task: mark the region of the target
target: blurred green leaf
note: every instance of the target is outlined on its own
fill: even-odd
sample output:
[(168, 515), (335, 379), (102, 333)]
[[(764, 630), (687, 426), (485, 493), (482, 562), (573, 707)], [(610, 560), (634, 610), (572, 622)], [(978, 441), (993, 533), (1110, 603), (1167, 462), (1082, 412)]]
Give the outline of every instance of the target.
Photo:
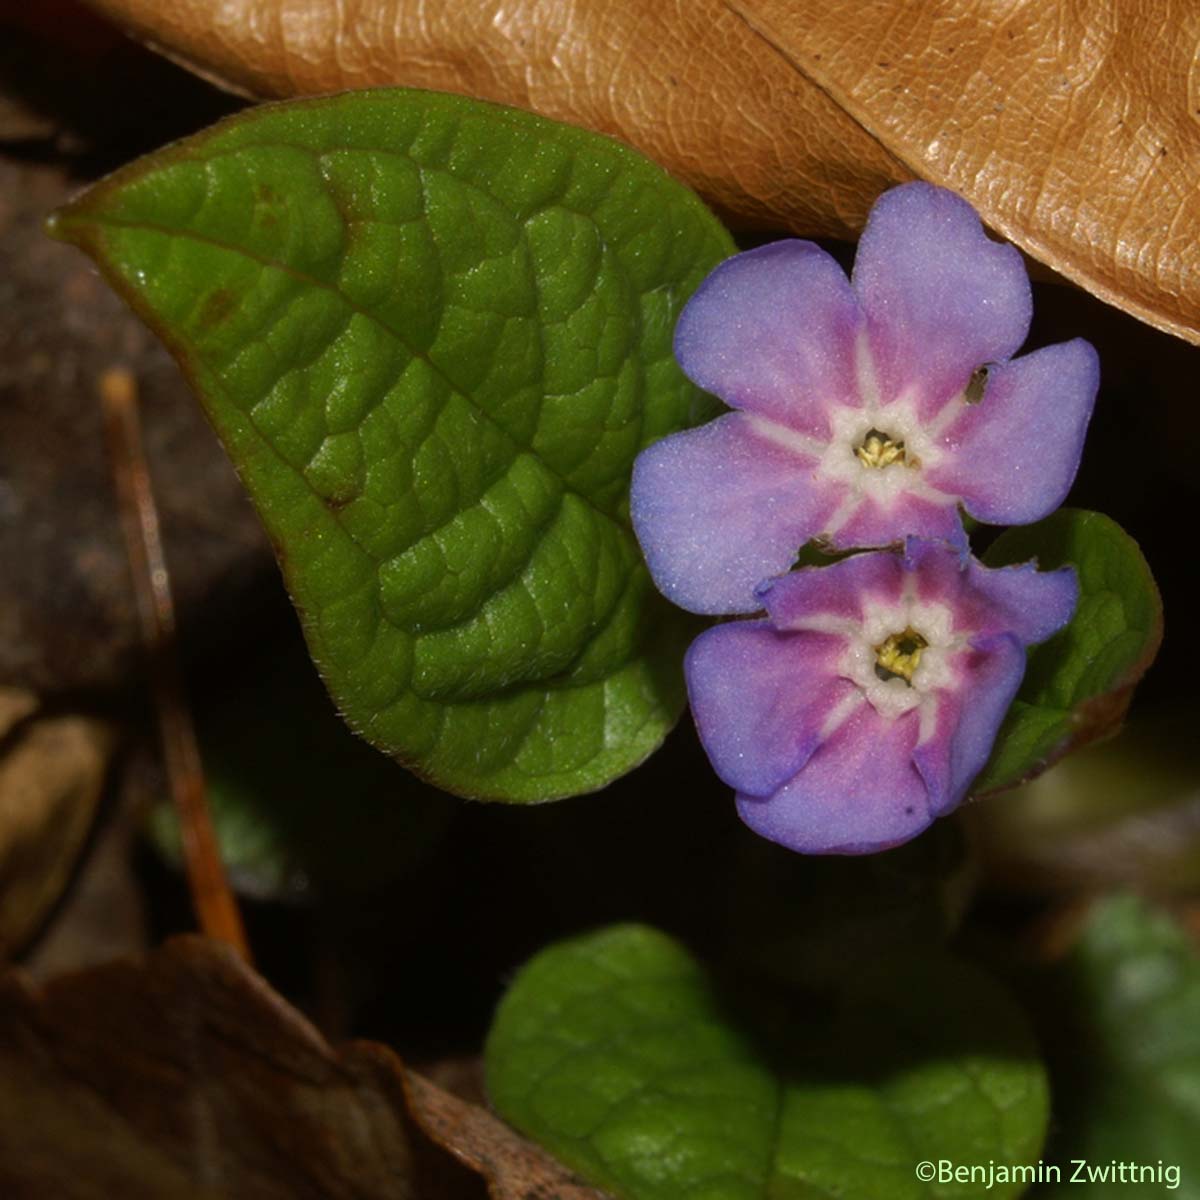
[(707, 402), (680, 373), (671, 354), (672, 326), (685, 299), (715, 263), (733, 251), (730, 238), (694, 195), (641, 156), (604, 137), (499, 106), (437, 93), (383, 89), (253, 109), (116, 173), (62, 211), (51, 231), (89, 251), (116, 287), (169, 344), (194, 384), (273, 537), (314, 656), (346, 720), (371, 741), (444, 787), (466, 795), (530, 802), (596, 789), (637, 764), (658, 745), (683, 708), (681, 655), (692, 628), (652, 587), (628, 521), (627, 490), (632, 461), (643, 446), (702, 417)]
[[(321, 893), (373, 893), (415, 871), (448, 828), (457, 806), (452, 798), (405, 773), (351, 733), (337, 715), (297, 637), (273, 642), (256, 660), (241, 664), (222, 692), (197, 708), (197, 725), (210, 805), (223, 863), (239, 891), (263, 898), (288, 899), (312, 888)], [(156, 847), (174, 864), (183, 861), (175, 806), (163, 802), (149, 813), (149, 830)]]
[(998, 736), (992, 759), (973, 785), (977, 793), (1008, 787), (1036, 774), (1073, 747), (1103, 737), (1120, 727), (1135, 685), (1155, 656), (1162, 636), (1162, 604), (1152, 574), (1136, 543), (1111, 519), (1099, 513), (1063, 508), (1034, 525), (1011, 529), (1000, 535), (983, 557), (987, 565), (995, 567), (1036, 560), (1043, 571), (1069, 564), (1077, 571), (1081, 595), (1071, 624), (1045, 643), (1030, 650), (1025, 678)]
[(1031, 782), (1006, 794), (1002, 803), (969, 805), (961, 814), (972, 830), (971, 846), (981, 855), (988, 876), (1013, 889), (1063, 895), (1133, 888), (1155, 895), (1194, 895), (1200, 887), (1200, 786), (1192, 743), (1200, 716), (1194, 707), (1186, 705), (1134, 718), (1115, 738), (1082, 749)]
[[(1132, 896), (1114, 896), (1094, 905), (1079, 941), (1052, 980), (1035, 981), (1048, 1015), (1044, 1038), (1054, 1060), (1056, 1135), (1046, 1159), (1063, 1165), (1063, 1181), (1037, 1193), (1086, 1200), (1153, 1194), (1200, 1198), (1200, 1036), (1200, 957), (1188, 936), (1170, 917)], [(1099, 1169), (1113, 1162), (1180, 1168), (1179, 1186), (1167, 1190), (1162, 1179), (1068, 1183), (1068, 1162), (1083, 1159)]]
[[(1005, 995), (975, 969), (945, 960), (915, 961), (829, 1008), (815, 999), (735, 996), (720, 990), (680, 944), (645, 926), (618, 926), (548, 948), (523, 969), (501, 1005), (485, 1050), (489, 1092), (499, 1112), (589, 1180), (626, 1200), (757, 1200), (835, 1195), (846, 1200), (917, 1200), (931, 1194), (914, 1172), (921, 1160), (1036, 1162), (1048, 1117), (1045, 1079), (1022, 1016)], [(939, 1185), (940, 1197), (978, 1196), (978, 1185)], [(1011, 1197), (1020, 1189), (1000, 1184), (991, 1194)]]

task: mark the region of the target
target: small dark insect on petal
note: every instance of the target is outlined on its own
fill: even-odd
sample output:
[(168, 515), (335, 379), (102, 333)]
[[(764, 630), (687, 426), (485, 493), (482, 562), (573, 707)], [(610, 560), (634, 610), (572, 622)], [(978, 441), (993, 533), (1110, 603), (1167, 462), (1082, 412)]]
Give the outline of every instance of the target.
[(967, 404), (978, 404), (982, 399), (986, 388), (989, 371), (989, 367), (985, 364), (975, 369), (964, 391), (964, 399)]

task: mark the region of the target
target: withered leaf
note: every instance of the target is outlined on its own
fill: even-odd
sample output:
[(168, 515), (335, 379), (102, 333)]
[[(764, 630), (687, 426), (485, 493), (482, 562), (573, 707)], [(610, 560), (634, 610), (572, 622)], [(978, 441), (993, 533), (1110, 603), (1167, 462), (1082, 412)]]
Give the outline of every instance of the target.
[(1200, 38), (1200, 8), (1183, 0), (1082, 5), (1063, 0), (982, 5), (956, 0), (916, 6), (897, 0), (618, 0), (580, 5), (561, 0), (462, 0), (446, 5), (414, 0), (350, 0), (302, 7), (286, 0), (195, 0), (165, 7), (154, 0), (90, 0), (96, 7), (204, 76), (254, 96), (283, 96), (387, 83), (438, 88), (510, 103), (625, 138), (693, 186), (718, 209), (743, 221), (811, 234), (855, 235), (877, 193), (914, 173), (962, 192), (993, 228), (1060, 273), (1145, 322), (1200, 343), (1200, 129), (1200, 89), (1194, 62)]
[(418, 1074), (410, 1072), (406, 1074), (406, 1088), (411, 1114), (427, 1135), (453, 1153), (458, 1160), (486, 1178), (492, 1200), (604, 1200), (604, 1194), (580, 1182), (545, 1152), (522, 1137), (485, 1109), (461, 1099)]
[[(62, 892), (90, 828), (98, 804), (114, 740), (112, 728), (101, 722), (80, 716), (66, 715), (34, 720), (15, 727), (0, 758), (0, 961), (9, 957), (28, 940)], [(16, 689), (0, 689), (10, 703), (18, 703)]]
[(408, 1199), (415, 1196), (398, 1067), (389, 1055), (352, 1046), (339, 1053), (228, 949), (192, 936), (170, 942), (143, 965), (114, 964), (62, 977), (37, 990), (14, 975), (0, 983), (0, 1195), (60, 1200), (213, 1199), (236, 1196), (241, 1200)]
[[(78, 186), (63, 166), (0, 158), (0, 361), (0, 580), (0, 683), (46, 696), (116, 687), (143, 670), (127, 557), (121, 539), (95, 389), (100, 372), (117, 362), (135, 368), (141, 387), (143, 422), (184, 643), (198, 659), (227, 643), (234, 625), (255, 618), (255, 599), (272, 579), (271, 549), (236, 475), (197, 405), (185, 402), (186, 386), (170, 357), (79, 255), (41, 235), (40, 222)], [(111, 108), (114, 89), (98, 85), (90, 103)]]
[(0, 1197), (64, 1200), (306, 1200), (438, 1200), (475, 1195), (476, 1181), (414, 1129), (406, 1105), (425, 1134), (486, 1181), (493, 1200), (604, 1200), (494, 1116), (409, 1071), (386, 1046), (363, 1041), (336, 1048), (227, 947), (199, 936), (174, 938), (140, 964), (121, 962), (64, 975), (38, 988), (17, 971), (0, 978)]
[(25, 689), (0, 685), (0, 739), (7, 738), (12, 730), (21, 722), (34, 713), (39, 705), (38, 697), (33, 693)]
[(93, 6), (184, 65), (231, 90), (258, 97), (283, 97), (390, 83), (445, 90), (531, 109), (543, 115), (621, 137), (698, 190), (715, 208), (746, 223), (844, 237), (856, 234), (878, 192), (909, 174), (898, 161), (747, 25), (723, 0), (610, 0), (580, 4), (559, 0), (457, 0), (453, 3), (425, 3), (420, 0), (356, 0), (300, 5), (284, 0), (194, 0), (165, 6), (155, 0), (88, 0)]
[(1200, 77), (1200, 8), (1186, 0), (1076, 5), (1072, 0), (1023, 0), (1010, 4), (946, 0), (916, 6), (895, 0), (728, 0), (757, 32), (916, 174), (959, 192), (972, 202), (994, 229), (1084, 288), (1150, 324), (1191, 341), (1200, 342)]

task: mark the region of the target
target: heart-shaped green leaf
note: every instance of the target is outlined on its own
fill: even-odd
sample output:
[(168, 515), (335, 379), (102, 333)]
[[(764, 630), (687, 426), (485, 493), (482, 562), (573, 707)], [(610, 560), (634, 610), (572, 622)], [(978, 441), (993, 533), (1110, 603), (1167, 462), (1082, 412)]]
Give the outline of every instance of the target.
[[(1046, 1157), (1062, 1164), (1062, 1178), (1048, 1194), (1092, 1200), (1136, 1194), (1200, 1197), (1200, 1043), (1200, 957), (1188, 934), (1169, 917), (1132, 896), (1113, 896), (1093, 907), (1079, 942), (1051, 978), (1032, 981), (1046, 1012), (1045, 1039), (1055, 1058), (1056, 1124), (1055, 1150)], [(1138, 1173), (1117, 1178), (1114, 1164), (1131, 1164)]]
[(974, 785), (977, 793), (1007, 787), (1033, 776), (1075, 746), (1104, 736), (1117, 728), (1125, 715), (1134, 687), (1156, 654), (1162, 633), (1162, 603), (1150, 569), (1135, 541), (1111, 519), (1099, 513), (1062, 508), (1041, 522), (1003, 532), (984, 555), (984, 562), (993, 567), (1036, 560), (1043, 571), (1072, 564), (1079, 580), (1080, 600), (1070, 625), (1030, 652), (1024, 681), (999, 733), (992, 758)]
[[(978, 1196), (979, 1182), (927, 1184), (916, 1172), (920, 1163), (1036, 1163), (1048, 1116), (1045, 1080), (1023, 1018), (1007, 997), (973, 969), (944, 960), (919, 961), (864, 980), (860, 995), (840, 997), (835, 1008), (789, 998), (764, 1004), (721, 992), (682, 947), (656, 930), (620, 925), (546, 949), (521, 972), (500, 1007), (485, 1051), (489, 1091), (500, 1113), (589, 1180), (625, 1200), (758, 1200), (826, 1196), (863, 1200)], [(990, 1195), (1018, 1195), (1024, 1184), (999, 1183)]]
[(671, 357), (672, 326), (684, 300), (733, 243), (696, 197), (644, 158), (608, 139), (513, 110), (443, 94), (387, 89), (255, 109), (116, 173), (59, 214), (52, 231), (92, 253), (110, 280), (171, 347), (195, 386), (274, 539), (314, 657), (347, 721), (366, 737), (451, 791), (508, 800), (541, 800), (598, 788), (644, 759), (683, 709), (680, 657), (691, 628), (652, 588), (628, 521), (627, 490), (632, 460), (645, 445), (708, 414)]

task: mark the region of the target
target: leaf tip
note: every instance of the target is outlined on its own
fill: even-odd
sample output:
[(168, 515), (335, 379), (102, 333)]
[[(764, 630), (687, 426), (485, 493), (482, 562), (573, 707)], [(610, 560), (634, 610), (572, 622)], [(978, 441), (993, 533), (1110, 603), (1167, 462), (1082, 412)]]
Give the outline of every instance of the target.
[(89, 223), (82, 209), (82, 201), (86, 198), (87, 192), (83, 195), (52, 211), (43, 221), (43, 232), (52, 239), (86, 249), (87, 238), (85, 230)]
[(45, 219), (43, 223), (43, 230), (46, 235), (56, 240), (63, 241), (70, 240), (69, 235), (64, 227), (67, 219), (67, 209), (58, 209), (51, 212)]

